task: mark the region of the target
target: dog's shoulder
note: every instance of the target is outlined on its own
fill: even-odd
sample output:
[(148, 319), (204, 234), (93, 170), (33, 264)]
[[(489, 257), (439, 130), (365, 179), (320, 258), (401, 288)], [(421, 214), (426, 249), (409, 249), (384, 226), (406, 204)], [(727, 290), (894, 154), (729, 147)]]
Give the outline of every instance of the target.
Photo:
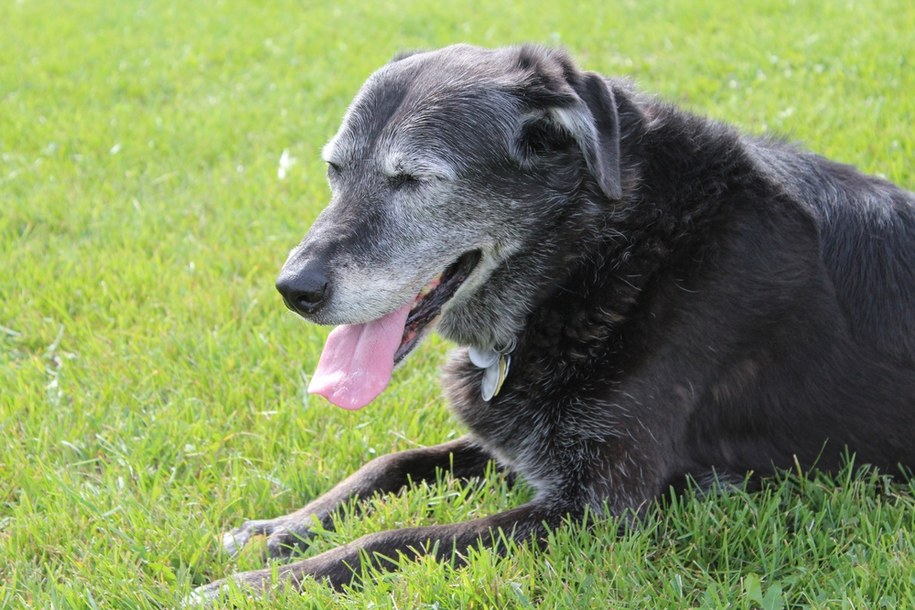
[(915, 364), (915, 195), (883, 179), (865, 174), (851, 166), (834, 162), (779, 138), (749, 136), (730, 125), (703, 117), (643, 94), (624, 89), (617, 96), (639, 108), (641, 128), (623, 131), (624, 137), (638, 138), (636, 161), (643, 189), (633, 224), (661, 232), (665, 219), (676, 219), (669, 232), (695, 241), (695, 249), (739, 250), (746, 255), (732, 257), (736, 267), (728, 273), (758, 277), (766, 271), (782, 273), (783, 288), (788, 288), (791, 275), (802, 285), (813, 271), (832, 289), (834, 301), (851, 335), (860, 344), (904, 367)]
[(881, 178), (864, 174), (852, 166), (836, 162), (806, 151), (786, 142), (770, 139), (745, 138), (746, 149), (763, 174), (781, 189), (811, 220), (815, 227), (821, 259), (848, 327), (855, 337), (910, 366), (915, 363), (915, 219), (915, 195)]

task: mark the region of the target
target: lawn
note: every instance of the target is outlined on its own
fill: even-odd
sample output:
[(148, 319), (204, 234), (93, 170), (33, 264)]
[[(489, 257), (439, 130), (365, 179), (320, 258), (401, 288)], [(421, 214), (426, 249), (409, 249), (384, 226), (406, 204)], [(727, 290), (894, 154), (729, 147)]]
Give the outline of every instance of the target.
[[(278, 268), (328, 198), (319, 153), (363, 79), (398, 51), (463, 41), (490, 46), (529, 40), (566, 46), (586, 69), (631, 76), (642, 88), (749, 131), (780, 133), (828, 156), (915, 189), (915, 3), (906, 0), (865, 2), (557, 1), (548, 3), (440, 2), (210, 2), (6, 0), (0, 4), (0, 607), (151, 608), (174, 606), (192, 588), (235, 571), (263, 565), (257, 547), (233, 559), (220, 550), (220, 534), (247, 518), (274, 516), (298, 507), (377, 454), (450, 439), (462, 433), (438, 395), (436, 371), (448, 346), (434, 338), (419, 349), (376, 403), (357, 413), (345, 412), (304, 393), (326, 333), (288, 313), (272, 286)], [(838, 476), (785, 474), (758, 493), (673, 498), (644, 527), (618, 538), (612, 519), (558, 529), (544, 554), (518, 548), (508, 560), (477, 552), (464, 570), (422, 560), (341, 594), (310, 582), (302, 595), (281, 592), (266, 600), (237, 600), (238, 607), (349, 608), (915, 608), (915, 486), (851, 467)], [(340, 518), (336, 532), (321, 532), (310, 553), (383, 528), (463, 519), (520, 504), (529, 492), (492, 475), (476, 488), (448, 480), (372, 502), (364, 516)], [(282, 180), (277, 170), (283, 152), (293, 160)]]

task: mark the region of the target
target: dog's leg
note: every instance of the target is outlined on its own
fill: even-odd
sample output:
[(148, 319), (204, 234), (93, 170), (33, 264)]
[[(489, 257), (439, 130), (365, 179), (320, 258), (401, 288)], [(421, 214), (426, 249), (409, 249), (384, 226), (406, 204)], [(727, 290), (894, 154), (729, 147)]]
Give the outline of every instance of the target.
[(223, 547), (233, 555), (254, 536), (267, 536), (267, 553), (272, 557), (285, 557), (294, 550), (305, 546), (310, 535), (310, 529), (317, 520), (325, 529), (331, 529), (333, 513), (352, 499), (362, 500), (375, 494), (394, 493), (410, 482), (434, 480), (437, 470), (451, 471), (457, 478), (468, 478), (482, 475), (491, 457), (465, 437), (453, 441), (426, 448), (415, 449), (382, 456), (371, 461), (323, 495), (293, 513), (272, 519), (248, 521), (223, 536)]
[[(455, 524), (391, 530), (367, 535), (345, 545), (307, 559), (278, 568), (276, 572), (279, 586), (289, 585), (298, 587), (307, 578), (322, 580), (339, 589), (351, 582), (364, 568), (371, 567), (386, 570), (396, 569), (398, 560), (402, 556), (411, 560), (426, 554), (433, 555), (439, 560), (460, 564), (467, 550), (478, 543), (504, 552), (503, 540), (531, 541), (542, 546), (548, 528), (559, 526), (564, 518), (579, 516), (582, 511), (572, 511), (542, 502), (535, 501), (523, 506), (495, 515)], [(264, 569), (236, 574), (229, 578), (196, 589), (185, 603), (192, 604), (214, 601), (228, 586), (230, 579), (241, 588), (257, 593), (267, 590), (272, 584), (274, 570)]]

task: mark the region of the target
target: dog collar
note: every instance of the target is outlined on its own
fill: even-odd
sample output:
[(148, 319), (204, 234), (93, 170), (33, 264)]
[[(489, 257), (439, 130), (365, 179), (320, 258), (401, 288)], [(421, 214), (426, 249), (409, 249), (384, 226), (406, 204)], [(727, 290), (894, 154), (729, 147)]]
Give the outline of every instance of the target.
[(481, 386), (481, 394), (484, 401), (488, 401), (498, 395), (504, 383), (509, 371), (511, 360), (511, 353), (515, 349), (516, 343), (514, 339), (504, 348), (479, 348), (471, 345), (468, 350), (468, 355), (472, 364), (484, 371)]

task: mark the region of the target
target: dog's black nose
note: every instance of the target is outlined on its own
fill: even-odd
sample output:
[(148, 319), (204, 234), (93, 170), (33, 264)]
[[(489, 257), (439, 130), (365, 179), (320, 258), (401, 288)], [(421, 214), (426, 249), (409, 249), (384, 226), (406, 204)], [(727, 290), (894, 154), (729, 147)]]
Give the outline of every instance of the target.
[(276, 287), (283, 297), (287, 307), (301, 315), (314, 314), (324, 302), (328, 292), (329, 280), (319, 265), (311, 264), (295, 273), (281, 273), (276, 283)]

